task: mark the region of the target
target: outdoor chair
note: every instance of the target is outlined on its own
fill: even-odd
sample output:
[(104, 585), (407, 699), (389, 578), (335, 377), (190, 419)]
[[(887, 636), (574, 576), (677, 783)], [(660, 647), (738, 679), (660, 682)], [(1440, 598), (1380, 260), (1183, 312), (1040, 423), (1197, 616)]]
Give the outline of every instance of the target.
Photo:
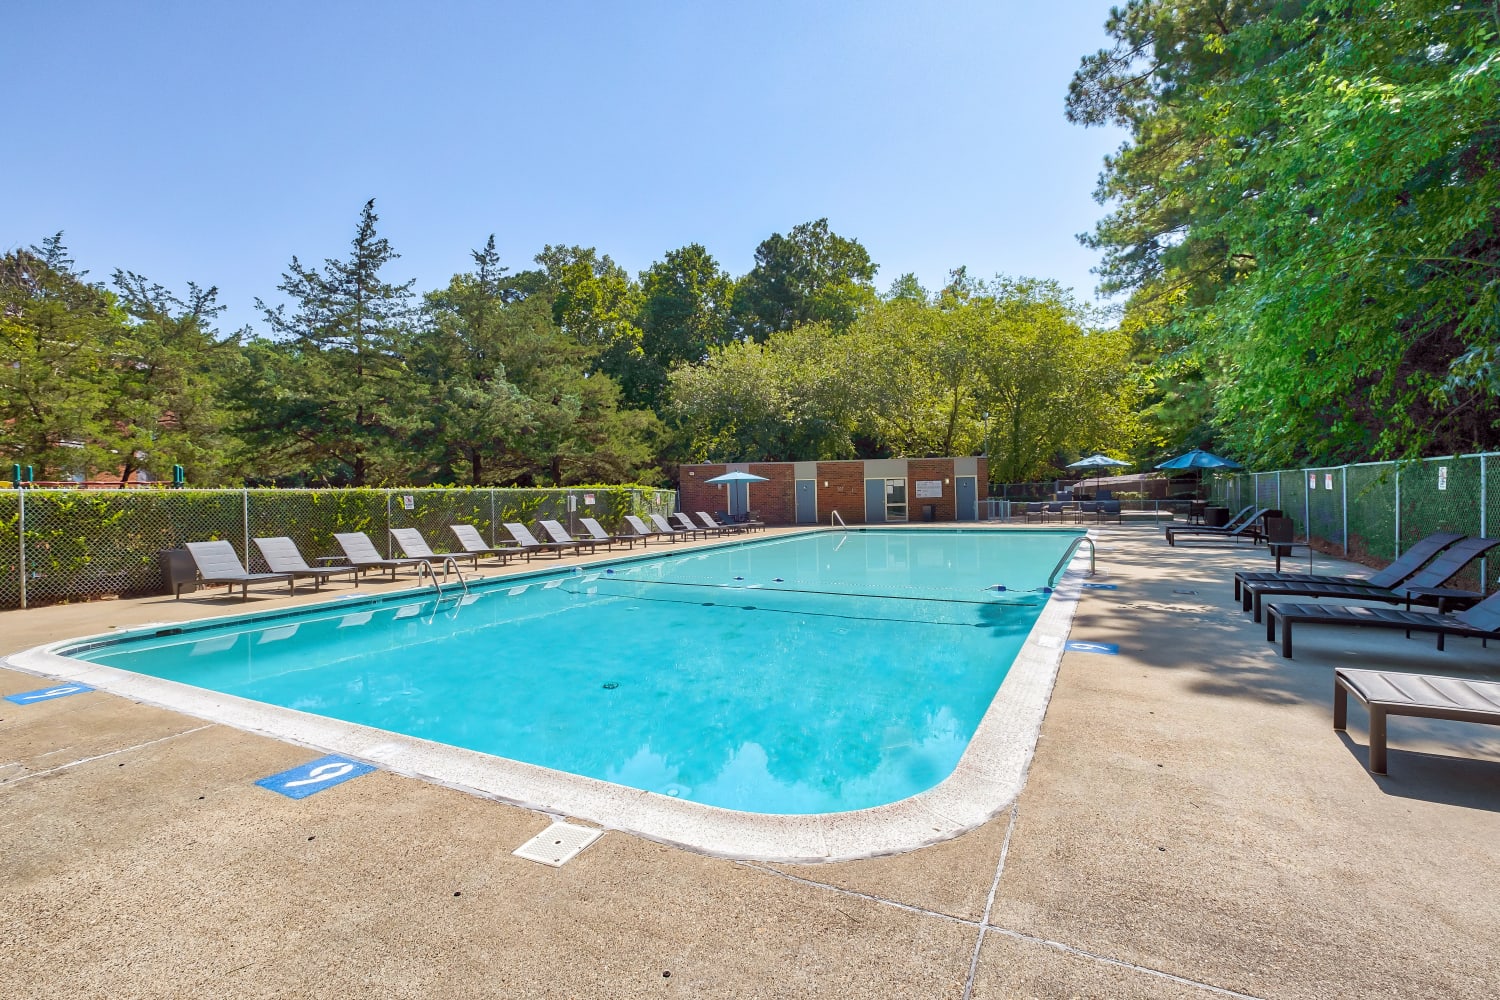
[(1374, 586), (1369, 582), (1334, 583), (1319, 581), (1271, 581), (1242, 583), (1242, 609), (1248, 604), (1255, 621), (1260, 621), (1263, 601), (1268, 596), (1338, 597), (1395, 604), (1417, 604), (1436, 605), (1440, 610), (1477, 602), (1484, 595), (1472, 592), (1443, 590), (1444, 586), (1456, 576), (1471, 562), (1500, 544), (1500, 538), (1494, 539), (1468, 537), (1445, 549), (1426, 566), (1393, 587), (1385, 588)]
[(1268, 641), (1276, 641), (1277, 622), (1281, 623), (1280, 655), (1287, 658), (1292, 656), (1292, 625), (1333, 625), (1404, 630), (1408, 637), (1413, 630), (1437, 634), (1437, 650), (1443, 651), (1447, 635), (1482, 639), (1486, 645), (1489, 638), (1500, 638), (1500, 591), (1469, 608), (1451, 614), (1349, 605), (1297, 604), (1268, 604), (1265, 609)]
[(335, 533), (333, 537), (337, 541), (351, 565), (362, 571), (377, 569), (387, 571), (393, 581), (398, 570), (414, 568), (427, 560), (419, 558), (389, 558), (382, 556), (364, 532), (349, 532), (345, 533)]
[(1044, 504), (1039, 502), (1029, 502), (1025, 504), (1024, 514), (1025, 522), (1030, 522), (1035, 520), (1045, 522), (1046, 514)]
[(577, 547), (576, 543), (544, 542), (537, 540), (523, 524), (504, 521), (503, 525), (516, 541), (522, 552), (526, 553), (529, 559), (531, 554), (543, 552), (556, 552), (558, 559), (562, 558), (565, 550), (571, 549), (576, 551)]
[(1042, 518), (1043, 523), (1054, 517), (1060, 522), (1065, 521), (1067, 513), (1062, 502), (1049, 502), (1043, 507)]
[(1236, 543), (1245, 538), (1250, 538), (1256, 545), (1264, 536), (1259, 524), (1263, 517), (1279, 517), (1283, 512), (1270, 508), (1255, 509), (1251, 507), (1243, 510), (1222, 527), (1204, 526), (1170, 526), (1164, 529), (1168, 543), (1174, 546), (1178, 537), (1189, 534), (1200, 540), (1234, 539)]
[(700, 536), (708, 537), (708, 530), (692, 527), (686, 529), (674, 528), (661, 514), (647, 514), (648, 519), (659, 532), (693, 540)]
[(1123, 513), (1120, 501), (1110, 500), (1098, 501), (1094, 517), (1096, 522), (1101, 523), (1112, 519), (1117, 523), (1123, 524)]
[(645, 545), (649, 546), (650, 542), (654, 540), (665, 540), (675, 543), (677, 539), (676, 535), (665, 534), (648, 525), (639, 517), (635, 515), (625, 515), (624, 520), (635, 532)]
[[(207, 585), (223, 583), (227, 585), (227, 592), (231, 597), (234, 586), (238, 584), (242, 591), (242, 600), (248, 600), (248, 584), (263, 582), (288, 582), (290, 593), (295, 594), (295, 578), (289, 573), (249, 573), (241, 563), (232, 545), (226, 540), (184, 543), (196, 566), (201, 583)], [(180, 599), (181, 585), (174, 587), (176, 599)]]
[(1347, 729), (1348, 695), (1352, 692), (1366, 707), (1369, 714), (1368, 770), (1375, 774), (1387, 774), (1386, 717), (1396, 715), (1500, 725), (1500, 683), (1440, 676), (1346, 668), (1337, 668), (1334, 677), (1334, 729), (1340, 731)]
[(1234, 576), (1234, 598), (1242, 602), (1242, 610), (1249, 611), (1252, 606), (1250, 598), (1243, 593), (1244, 584), (1252, 582), (1317, 582), (1334, 584), (1365, 585), (1381, 588), (1391, 588), (1409, 578), (1439, 552), (1459, 541), (1466, 536), (1456, 533), (1434, 533), (1414, 544), (1388, 566), (1366, 578), (1320, 574), (1283, 573), (1266, 571), (1239, 571)]
[(312, 578), (317, 591), (324, 580), (334, 576), (347, 575), (351, 577), (355, 586), (359, 586), (359, 570), (352, 566), (329, 566), (313, 567), (307, 563), (293, 540), (289, 537), (282, 536), (270, 538), (255, 538), (254, 542), (272, 573), (277, 574), (289, 574), (293, 579)]
[(732, 533), (736, 534), (745, 532), (749, 529), (739, 525), (720, 523), (707, 512), (697, 511), (696, 513), (700, 523), (706, 528), (717, 529), (724, 533)]
[(687, 513), (677, 512), (670, 515), (670, 519), (675, 522), (676, 526), (684, 530), (699, 532), (709, 537), (718, 537), (730, 533), (731, 529), (725, 528), (720, 526), (708, 527), (697, 524)]
[(632, 548), (639, 537), (633, 535), (619, 534), (612, 534), (606, 531), (596, 519), (587, 517), (581, 517), (580, 522), (595, 542), (605, 544), (607, 549), (613, 549), (615, 543), (620, 542), (624, 543), (627, 548)]
[(401, 549), (405, 556), (428, 561), (433, 566), (440, 564), (446, 557), (469, 559), (477, 570), (479, 554), (465, 551), (457, 553), (436, 553), (427, 543), (419, 530), (414, 528), (393, 528), (388, 531)]
[(475, 526), (468, 524), (450, 524), (450, 528), (465, 553), (476, 557), (476, 566), (478, 557), (493, 556), (501, 560), (501, 565), (505, 565), (511, 556), (522, 554), (519, 548), (511, 543), (494, 546), (489, 545)]
[(542, 529), (554, 543), (573, 546), (575, 551), (582, 552), (585, 545), (590, 553), (595, 551), (598, 543), (594, 539), (588, 538), (581, 539), (571, 536), (563, 526), (557, 520), (539, 520), (539, 524)]

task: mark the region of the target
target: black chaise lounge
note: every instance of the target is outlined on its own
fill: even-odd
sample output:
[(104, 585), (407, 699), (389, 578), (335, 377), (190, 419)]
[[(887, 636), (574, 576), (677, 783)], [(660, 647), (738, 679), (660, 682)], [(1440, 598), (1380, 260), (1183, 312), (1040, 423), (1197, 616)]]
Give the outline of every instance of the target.
[(1390, 588), (1404, 581), (1415, 573), (1439, 552), (1459, 541), (1465, 535), (1454, 533), (1434, 533), (1414, 544), (1403, 554), (1383, 569), (1367, 577), (1355, 577), (1324, 574), (1282, 573), (1267, 571), (1238, 571), (1234, 578), (1234, 598), (1242, 602), (1242, 610), (1251, 611), (1251, 601), (1243, 595), (1243, 584), (1248, 583), (1285, 582), (1290, 583), (1317, 582), (1335, 584), (1366, 585), (1378, 588)]
[(1442, 611), (1451, 606), (1467, 606), (1478, 601), (1483, 595), (1461, 591), (1444, 593), (1441, 589), (1471, 562), (1500, 544), (1500, 539), (1466, 537), (1442, 551), (1426, 566), (1393, 587), (1381, 588), (1366, 582), (1336, 583), (1320, 582), (1248, 582), (1242, 585), (1242, 607), (1249, 605), (1255, 621), (1261, 620), (1264, 597), (1276, 596), (1337, 597), (1394, 604), (1437, 606)]
[(1445, 636), (1452, 635), (1486, 640), (1500, 637), (1500, 591), (1468, 609), (1451, 614), (1346, 605), (1300, 604), (1268, 604), (1265, 609), (1268, 641), (1275, 641), (1278, 621), (1281, 626), (1280, 654), (1289, 659), (1292, 655), (1292, 625), (1333, 625), (1404, 630), (1408, 635), (1413, 631), (1436, 633), (1438, 650), (1444, 649)]
[(1186, 534), (1201, 534), (1211, 536), (1222, 536), (1239, 530), (1246, 525), (1252, 524), (1261, 514), (1251, 505), (1240, 510), (1224, 526), (1193, 525), (1169, 526), (1164, 530), (1169, 544), (1175, 544), (1176, 536)]
[(1347, 727), (1348, 696), (1351, 692), (1367, 707), (1369, 715), (1369, 771), (1376, 774), (1387, 774), (1386, 717), (1392, 715), (1430, 718), (1500, 725), (1500, 683), (1431, 675), (1340, 668), (1335, 671), (1334, 709), (1334, 729), (1342, 731)]

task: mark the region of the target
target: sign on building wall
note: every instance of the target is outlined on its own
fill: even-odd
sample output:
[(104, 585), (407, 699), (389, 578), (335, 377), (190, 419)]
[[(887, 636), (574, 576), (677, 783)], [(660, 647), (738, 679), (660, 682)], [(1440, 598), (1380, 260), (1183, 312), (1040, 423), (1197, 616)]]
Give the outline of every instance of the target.
[(917, 480), (915, 486), (915, 494), (917, 498), (940, 498), (942, 495), (942, 480), (937, 480), (927, 481)]

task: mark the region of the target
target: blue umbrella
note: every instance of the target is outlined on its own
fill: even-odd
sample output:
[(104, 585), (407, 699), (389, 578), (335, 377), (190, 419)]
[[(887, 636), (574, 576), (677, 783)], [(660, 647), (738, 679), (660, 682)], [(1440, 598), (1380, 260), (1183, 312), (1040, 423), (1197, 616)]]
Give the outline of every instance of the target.
[[(1125, 467), (1131, 463), (1125, 461), (1117, 460), (1105, 455), (1097, 453), (1084, 459), (1068, 464), (1067, 468), (1088, 468), (1092, 467), (1101, 470), (1105, 467)], [(1102, 476), (1102, 471), (1096, 473), (1096, 495), (1099, 488), (1099, 484)]]
[(1156, 466), (1157, 469), (1195, 469), (1229, 468), (1236, 469), (1243, 468), (1240, 464), (1205, 451), (1201, 449), (1196, 449)]
[[(769, 482), (768, 478), (747, 472), (739, 471), (732, 471), (704, 480), (705, 484), (726, 484), (760, 482)], [(731, 514), (739, 513), (733, 510), (733, 502), (734, 492), (731, 488), (729, 492), (729, 505)], [(745, 491), (746, 508), (748, 513), (748, 484)]]

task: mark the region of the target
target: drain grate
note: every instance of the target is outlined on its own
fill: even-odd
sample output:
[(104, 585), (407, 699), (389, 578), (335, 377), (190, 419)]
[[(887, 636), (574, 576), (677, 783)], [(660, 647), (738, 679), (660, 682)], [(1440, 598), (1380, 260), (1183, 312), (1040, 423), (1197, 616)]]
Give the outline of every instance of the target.
[(513, 852), (515, 856), (553, 867), (560, 867), (572, 859), (601, 836), (604, 831), (563, 823), (555, 823)]

